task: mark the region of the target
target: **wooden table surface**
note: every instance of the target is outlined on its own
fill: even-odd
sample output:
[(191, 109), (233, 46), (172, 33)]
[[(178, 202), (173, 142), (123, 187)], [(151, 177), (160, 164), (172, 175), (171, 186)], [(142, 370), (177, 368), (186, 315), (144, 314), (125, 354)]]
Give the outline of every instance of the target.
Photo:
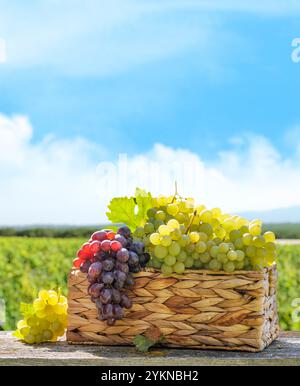
[(0, 332), (0, 365), (83, 365), (108, 366), (143, 365), (147, 366), (156, 365), (174, 366), (183, 365), (195, 366), (214, 365), (268, 365), (272, 366), (285, 365), (289, 365), (300, 366), (300, 332), (290, 332), (282, 333), (279, 339), (263, 352), (259, 353), (234, 352), (180, 349), (165, 349), (157, 348), (146, 354), (137, 353), (133, 347), (69, 345), (64, 341), (50, 344), (46, 343), (32, 346), (24, 344), (13, 337), (10, 332)]

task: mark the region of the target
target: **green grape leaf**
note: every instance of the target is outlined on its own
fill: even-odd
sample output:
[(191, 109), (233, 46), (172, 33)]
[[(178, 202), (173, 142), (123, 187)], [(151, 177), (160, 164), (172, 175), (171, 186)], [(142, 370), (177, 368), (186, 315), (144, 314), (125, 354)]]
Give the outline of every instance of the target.
[(113, 223), (123, 223), (127, 225), (130, 229), (134, 229), (137, 225), (136, 224), (136, 219), (135, 210), (136, 204), (134, 198), (122, 197), (116, 197), (111, 200), (108, 206), (109, 212), (106, 213), (108, 219)]
[(153, 200), (151, 194), (141, 189), (137, 188), (135, 193), (135, 197), (119, 197), (113, 198), (108, 206), (109, 211), (106, 214), (108, 219), (113, 223), (124, 223), (133, 231), (139, 226), (141, 226), (145, 224), (148, 209), (151, 208)]
[(135, 344), (137, 351), (142, 352), (144, 353), (148, 351), (150, 347), (154, 346), (155, 344), (160, 343), (163, 341), (163, 336), (160, 331), (159, 328), (155, 327), (150, 327), (145, 333), (144, 335), (138, 335), (134, 337), (133, 342)]
[(139, 221), (139, 226), (144, 225), (145, 222), (147, 217), (147, 212), (153, 205), (153, 199), (151, 193), (146, 191), (139, 188), (136, 188), (135, 195), (135, 201), (137, 205), (138, 209), (137, 214), (137, 221)]
[(152, 341), (148, 338), (142, 335), (138, 335), (134, 337), (133, 342), (136, 347), (137, 351), (144, 353), (146, 353), (149, 349), (149, 348), (155, 344), (156, 343)]
[(33, 314), (34, 312), (33, 305), (31, 304), (29, 304), (21, 302), (20, 305), (20, 310), (21, 314), (25, 317), (27, 317)]

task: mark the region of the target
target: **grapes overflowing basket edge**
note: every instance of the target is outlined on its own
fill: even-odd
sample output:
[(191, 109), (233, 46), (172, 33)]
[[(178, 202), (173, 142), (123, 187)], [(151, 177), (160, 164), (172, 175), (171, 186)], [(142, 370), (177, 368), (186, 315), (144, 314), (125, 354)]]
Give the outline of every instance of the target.
[(158, 327), (164, 338), (163, 346), (202, 349), (211, 349), (234, 350), (257, 352), (261, 351), (278, 337), (279, 331), (276, 297), (277, 272), (276, 265), (259, 271), (238, 271), (231, 273), (202, 270), (187, 270), (184, 275), (173, 275), (166, 277), (156, 270), (148, 269), (135, 274), (135, 285), (129, 292), (129, 297), (134, 301), (131, 309), (126, 311), (125, 318), (116, 322), (114, 326), (109, 326), (103, 321), (97, 320), (97, 311), (86, 290), (88, 284), (85, 275), (78, 270), (74, 269), (70, 272), (68, 283), (69, 290), (68, 301), (68, 325), (67, 338), (69, 343), (84, 344), (115, 345), (131, 345), (135, 335), (144, 333), (152, 327)]

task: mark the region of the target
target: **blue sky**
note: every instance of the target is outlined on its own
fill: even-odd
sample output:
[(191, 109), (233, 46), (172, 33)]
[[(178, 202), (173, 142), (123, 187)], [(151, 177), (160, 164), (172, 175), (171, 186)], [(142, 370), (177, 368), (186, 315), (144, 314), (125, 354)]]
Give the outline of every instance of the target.
[[(176, 153), (180, 148), (196, 157), (206, 170), (213, 169), (228, 181), (228, 197), (233, 187), (232, 182), (242, 177), (243, 170), (247, 171), (245, 176), (250, 184), (257, 185), (261, 178), (272, 188), (276, 187), (272, 172), (261, 177), (259, 167), (278, 167), (278, 172), (291, 176), (286, 185), (298, 177), (300, 152), (300, 113), (299, 104), (300, 64), (291, 60), (293, 38), (300, 37), (300, 5), (295, 1), (253, 1), (246, 3), (234, 0), (204, 1), (85, 1), (2, 1), (0, 3), (0, 37), (6, 40), (7, 62), (0, 64), (0, 112), (5, 133), (15, 129), (14, 139), (19, 143), (19, 131), (24, 123), (15, 123), (14, 116), (20, 116), (27, 120), (27, 132), (18, 151), (24, 152), (24, 160), (33, 159), (22, 171), (3, 157), (2, 164), (8, 179), (6, 191), (2, 192), (3, 210), (13, 203), (12, 190), (23, 179), (38, 184), (34, 167), (37, 149), (45, 154), (52, 147), (65, 146), (65, 153), (74, 146), (80, 141), (85, 142), (80, 153), (90, 170), (99, 162), (109, 161), (116, 162), (119, 153), (127, 153), (131, 160), (147, 157), (157, 151), (156, 144)], [(293, 197), (282, 191), (273, 201), (268, 200), (269, 190), (264, 191), (265, 201), (251, 203), (247, 206), (225, 199), (220, 201), (229, 210), (267, 209), (300, 204), (300, 185), (296, 185)], [(12, 217), (8, 211), (2, 221), (22, 223), (56, 221), (46, 212), (40, 218), (40, 210), (32, 208), (36, 215), (25, 212)], [(206, 179), (207, 191), (203, 196), (214, 205), (217, 198), (211, 199), (215, 186)], [(58, 217), (58, 222), (77, 222), (75, 218), (66, 213)], [(99, 194), (108, 199), (110, 195), (100, 190)], [(273, 160), (261, 160), (256, 154)], [(96, 221), (92, 215), (86, 222)], [(115, 189), (112, 194), (125, 193)], [(75, 173), (71, 182), (76, 181)], [(79, 215), (78, 222), (84, 221)], [(68, 194), (67, 189), (60, 194)]]

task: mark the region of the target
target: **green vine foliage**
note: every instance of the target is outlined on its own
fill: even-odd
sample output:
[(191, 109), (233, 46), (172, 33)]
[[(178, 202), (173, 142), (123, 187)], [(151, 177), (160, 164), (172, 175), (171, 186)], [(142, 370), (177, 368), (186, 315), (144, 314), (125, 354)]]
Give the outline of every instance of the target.
[[(16, 321), (20, 318), (20, 302), (31, 303), (41, 288), (49, 289), (61, 287), (62, 293), (66, 295), (67, 275), (69, 271), (77, 250), (86, 239), (33, 238), (8, 237), (0, 237), (0, 299), (4, 299), (6, 304), (6, 322), (2, 328), (9, 330), (14, 329)], [(300, 245), (279, 246), (279, 289), (278, 293), (280, 320), (282, 330), (300, 330), (300, 323), (296, 320), (292, 321), (292, 315), (296, 311), (292, 301), (300, 298)]]

